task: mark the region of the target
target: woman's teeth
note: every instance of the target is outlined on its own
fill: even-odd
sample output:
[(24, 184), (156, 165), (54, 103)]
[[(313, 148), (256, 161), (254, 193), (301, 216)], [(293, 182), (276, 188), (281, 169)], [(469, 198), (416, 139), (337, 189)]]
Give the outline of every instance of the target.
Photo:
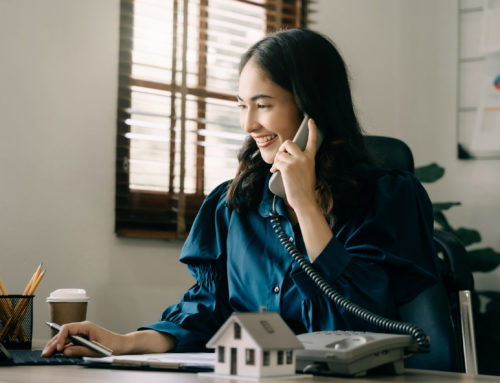
[(269, 141), (275, 138), (276, 136), (277, 135), (273, 135), (271, 136), (267, 136), (254, 138), (257, 143), (264, 143)]

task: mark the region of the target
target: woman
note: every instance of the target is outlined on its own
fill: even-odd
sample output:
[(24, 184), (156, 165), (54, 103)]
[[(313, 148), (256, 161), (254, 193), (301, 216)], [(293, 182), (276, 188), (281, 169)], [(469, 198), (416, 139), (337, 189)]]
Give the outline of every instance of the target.
[[(307, 256), (314, 266), (337, 291), (357, 304), (383, 316), (397, 317), (397, 307), (409, 301), (436, 281), (437, 265), (432, 239), (433, 225), (431, 204), (423, 188), (410, 173), (377, 169), (371, 165), (353, 107), (346, 70), (342, 58), (329, 40), (316, 32), (300, 29), (282, 31), (264, 38), (248, 50), (241, 60), (238, 99), (241, 126), (249, 135), (239, 154), (239, 168), (234, 180), (222, 184), (210, 193), (200, 210), (179, 258), (189, 267), (197, 283), (187, 291), (179, 303), (164, 310), (160, 321), (125, 335), (116, 334), (88, 322), (67, 325), (45, 346), (44, 357), (61, 350), (68, 356), (93, 354), (88, 350), (68, 343), (68, 334), (84, 335), (111, 348), (115, 354), (175, 351), (202, 351), (206, 343), (233, 311), (277, 311), (296, 333), (337, 329), (370, 330), (370, 325), (336, 307), (316, 286), (292, 259), (277, 238), (270, 222), (274, 197), (267, 186), (271, 174), (280, 171), (287, 197), (276, 199), (276, 212), (289, 239)], [(308, 143), (303, 153), (292, 140), (305, 114), (310, 115)], [(324, 139), (316, 154), (318, 130), (322, 132)]]

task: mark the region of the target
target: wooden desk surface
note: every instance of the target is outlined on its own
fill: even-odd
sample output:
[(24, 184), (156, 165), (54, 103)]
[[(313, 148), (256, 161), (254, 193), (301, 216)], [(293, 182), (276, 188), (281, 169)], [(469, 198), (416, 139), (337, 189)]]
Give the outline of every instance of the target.
[[(118, 382), (122, 383), (135, 382), (143, 382), (154, 383), (158, 382), (193, 383), (223, 383), (258, 382), (257, 380), (230, 378), (220, 378), (199, 376), (191, 373), (159, 372), (147, 371), (121, 370), (88, 368), (79, 366), (15, 366), (11, 367), (0, 367), (0, 382), (19, 383), (65, 383), (69, 382), (74, 383), (103, 382), (109, 383)], [(326, 377), (315, 377), (292, 379), (273, 379), (261, 380), (261, 382), (300, 383), (315, 383), (338, 382), (361, 383), (386, 382), (430, 382), (434, 383), (479, 382), (500, 382), (500, 377), (481, 375), (476, 376), (463, 374), (418, 370), (407, 370), (405, 374), (397, 376), (373, 376), (358, 378)]]

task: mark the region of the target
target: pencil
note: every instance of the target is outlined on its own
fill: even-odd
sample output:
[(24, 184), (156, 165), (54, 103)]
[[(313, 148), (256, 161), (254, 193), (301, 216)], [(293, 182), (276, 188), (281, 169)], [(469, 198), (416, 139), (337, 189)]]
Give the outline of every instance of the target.
[[(31, 300), (25, 296), (32, 296), (45, 275), (45, 270), (42, 270), (42, 264), (40, 264), (31, 278), (22, 294), (26, 298), (21, 298), (13, 310), (11, 309), (7, 319), (0, 334), (0, 342), (13, 330), (11, 337), (14, 339), (19, 337), (19, 331), (24, 340), (28, 339), (22, 327), (22, 324)], [(0, 287), (2, 294), (6, 291), (3, 282)]]
[[(21, 309), (16, 320), (13, 335), (14, 338), (18, 337), (19, 330), (22, 330), (22, 324), (27, 311), (29, 306), (30, 301), (28, 297), (21, 299), (22, 303)], [(30, 296), (34, 295), (35, 291), (43, 278), (45, 274), (45, 270), (40, 272), (39, 272), (34, 281), (31, 282), (31, 286), (26, 295)], [(25, 336), (22, 337), (26, 340)]]
[(33, 291), (33, 287), (32, 289), (34, 283), (40, 274), (42, 270), (42, 264), (40, 264), (31, 278), (26, 287), (22, 295), (33, 295), (29, 293)]
[(3, 283), (0, 277), (0, 290), (1, 294), (0, 295), (7, 295), (7, 292)]
[(12, 305), (9, 299), (8, 298), (4, 299), (1, 298), (1, 296), (7, 296), (7, 292), (3, 283), (1, 279), (0, 280), (0, 320), (2, 323), (6, 323), (12, 311)]

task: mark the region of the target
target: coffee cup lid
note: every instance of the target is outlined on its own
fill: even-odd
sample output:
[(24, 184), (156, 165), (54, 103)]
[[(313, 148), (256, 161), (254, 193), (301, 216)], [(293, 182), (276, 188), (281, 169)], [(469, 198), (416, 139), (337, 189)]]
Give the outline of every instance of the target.
[(58, 289), (50, 293), (49, 297), (45, 300), (48, 302), (87, 302), (89, 299), (85, 290), (83, 289)]

